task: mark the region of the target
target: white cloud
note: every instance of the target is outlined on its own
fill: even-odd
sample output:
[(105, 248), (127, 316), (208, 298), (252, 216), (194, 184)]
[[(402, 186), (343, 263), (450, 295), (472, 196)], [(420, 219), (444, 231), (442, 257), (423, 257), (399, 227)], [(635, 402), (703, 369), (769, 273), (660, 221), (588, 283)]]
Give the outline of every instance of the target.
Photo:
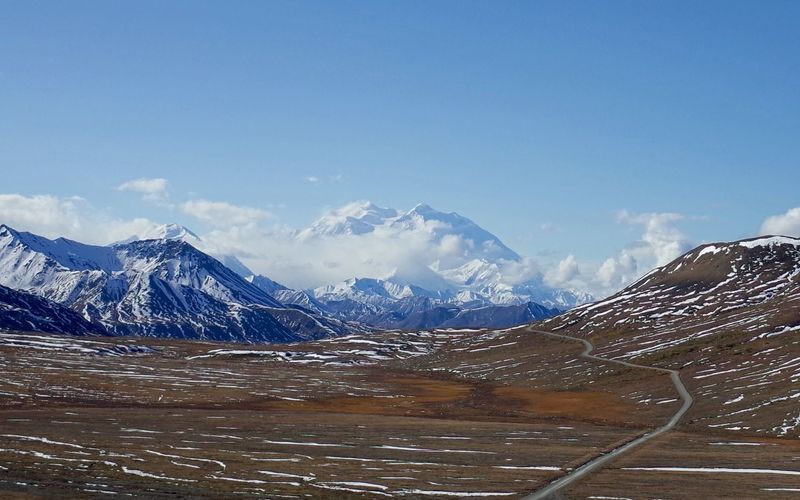
[(341, 182), (344, 178), (343, 174), (332, 174), (334, 175), (322, 176), (314, 175), (310, 175), (303, 177), (304, 181), (314, 184), (323, 183), (336, 183)]
[(168, 181), (163, 178), (140, 178), (127, 181), (118, 186), (116, 190), (127, 192), (133, 192), (141, 194), (143, 199), (158, 204), (163, 205), (167, 205), (167, 191)]
[(440, 253), (442, 258), (448, 259), (457, 259), (464, 256), (470, 247), (474, 245), (471, 240), (466, 240), (459, 235), (449, 234), (444, 234), (438, 244)]
[(762, 224), (759, 233), (761, 235), (778, 235), (800, 237), (800, 207), (790, 209), (784, 214), (776, 215), (768, 217)]
[(554, 287), (561, 287), (569, 284), (581, 274), (579, 265), (577, 259), (571, 254), (562, 260), (553, 268), (547, 271), (544, 278), (547, 284)]
[[(179, 210), (209, 225), (211, 230), (201, 234), (203, 250), (216, 255), (237, 255), (255, 270), (293, 287), (303, 288), (328, 284), (355, 276), (384, 277), (395, 275), (431, 283), (437, 278), (426, 267), (438, 262), (449, 267), (463, 263), (475, 246), (473, 241), (454, 235), (436, 235), (441, 223), (422, 224), (407, 228), (377, 227), (370, 234), (300, 239), (296, 230), (278, 225), (270, 213), (258, 208), (234, 205), (226, 202), (197, 199), (178, 205)], [(126, 239), (135, 234), (147, 234), (159, 225), (144, 218), (126, 220), (113, 217), (78, 198), (61, 198), (44, 195), (30, 197), (14, 194), (0, 195), (0, 223), (53, 238), (62, 236), (89, 243), (105, 244)], [(538, 273), (535, 263), (527, 260), (522, 263), (510, 263), (503, 273), (521, 278)]]
[(118, 190), (123, 191), (129, 191), (150, 194), (156, 194), (164, 192), (167, 187), (167, 180), (163, 178), (142, 178), (128, 181), (118, 186)]
[(519, 260), (515, 261), (511, 260), (500, 260), (499, 270), (504, 282), (509, 285), (515, 285), (524, 283), (533, 280), (541, 280), (543, 276), (543, 272), (542, 267), (536, 259), (526, 256), (522, 256)]
[(620, 251), (617, 256), (606, 259), (596, 272), (588, 287), (599, 297), (619, 290), (655, 267), (663, 266), (691, 249), (694, 245), (674, 224), (688, 218), (684, 215), (676, 213), (647, 213), (635, 214), (622, 210), (618, 215), (618, 221), (626, 224), (643, 227), (643, 232), (639, 241)]
[(622, 250), (618, 256), (606, 259), (596, 272), (594, 278), (595, 283), (594, 292), (599, 297), (618, 290), (635, 280), (641, 274), (637, 260), (628, 250)]
[[(203, 250), (216, 255), (236, 255), (255, 271), (295, 288), (306, 288), (332, 283), (353, 277), (387, 277), (391, 275), (432, 283), (437, 279), (427, 268), (452, 269), (475, 257), (481, 250), (472, 240), (447, 233), (441, 222), (415, 223), (400, 227), (378, 225), (365, 234), (299, 237), (296, 230), (278, 225), (272, 213), (259, 208), (234, 205), (226, 202), (195, 199), (177, 206), (181, 211), (209, 225), (211, 230), (201, 235)], [(623, 211), (618, 216), (618, 222), (642, 229), (639, 239), (596, 267), (580, 261), (572, 254), (552, 265), (542, 266), (535, 258), (523, 257), (517, 261), (500, 261), (498, 270), (505, 284), (513, 285), (537, 279), (551, 286), (587, 290), (600, 297), (619, 290), (654, 267), (665, 264), (691, 248), (690, 240), (675, 226), (688, 217), (674, 213), (648, 213), (636, 214)], [(0, 223), (50, 237), (62, 236), (90, 243), (105, 244), (153, 230), (157, 224), (145, 218), (120, 219), (92, 206), (85, 200), (75, 197), (61, 198), (47, 195), (25, 196), (17, 194), (0, 194)], [(791, 222), (800, 216), (800, 209), (792, 209), (784, 215), (772, 217), (765, 221), (762, 232), (775, 227), (791, 228)], [(346, 207), (328, 213), (329, 218), (349, 211)], [(164, 192), (152, 186), (151, 192)]]
[(628, 224), (643, 226), (645, 230), (640, 240), (644, 244), (645, 252), (654, 258), (654, 266), (663, 266), (687, 251), (691, 249), (692, 245), (684, 234), (674, 226), (674, 223), (685, 219), (685, 215), (674, 213), (652, 213), (632, 214), (623, 210), (618, 217), (620, 221)]
[(235, 205), (225, 202), (218, 202), (199, 199), (201, 200), (191, 200), (182, 204), (180, 208), (185, 213), (211, 225), (220, 227), (233, 226), (250, 226), (266, 219), (275, 217), (271, 213), (257, 208)]
[(283, 227), (266, 228), (259, 226), (235, 226), (225, 228), (221, 227), (203, 236), (207, 251), (217, 254), (234, 254), (242, 258), (251, 269), (292, 287), (305, 288), (329, 284), (356, 276), (361, 277), (386, 277), (393, 274), (405, 276), (421, 274), (419, 265), (427, 265), (439, 259), (451, 259), (454, 253), (459, 251), (460, 243), (449, 237), (442, 245), (432, 240), (430, 233), (422, 231), (402, 232), (396, 229), (381, 227), (367, 234), (298, 239), (296, 231)]
[(40, 195), (26, 196), (18, 194), (0, 194), (0, 222), (19, 230), (28, 231), (51, 238), (64, 237), (87, 243), (104, 244), (122, 240), (134, 234), (139, 234), (150, 230), (159, 225), (147, 219), (137, 218), (127, 220), (116, 218), (91, 206), (86, 200), (78, 197), (61, 198), (49, 195)]
[[(416, 223), (400, 226), (380, 225), (380, 216), (376, 215), (372, 219), (376, 225), (361, 234), (341, 234), (331, 235), (324, 231), (317, 232), (309, 230), (299, 231), (280, 226), (268, 228), (263, 224), (247, 226), (221, 227), (203, 236), (207, 251), (217, 254), (234, 254), (242, 258), (251, 269), (292, 287), (305, 288), (328, 284), (354, 277), (379, 277), (398, 276), (409, 281), (413, 275), (416, 284), (423, 286), (435, 282), (438, 277), (427, 267), (438, 264), (448, 269), (462, 264), (479, 250), (473, 241), (456, 235), (441, 233), (443, 222)], [(323, 218), (330, 225), (335, 225), (352, 213), (363, 215), (365, 203), (359, 203), (328, 211)], [(371, 207), (388, 217), (397, 216), (396, 211)]]

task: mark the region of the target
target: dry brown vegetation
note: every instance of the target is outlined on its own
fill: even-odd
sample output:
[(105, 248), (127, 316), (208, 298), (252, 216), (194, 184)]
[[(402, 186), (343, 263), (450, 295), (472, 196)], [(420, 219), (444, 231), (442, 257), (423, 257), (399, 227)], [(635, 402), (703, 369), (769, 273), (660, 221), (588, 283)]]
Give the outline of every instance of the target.
[[(96, 497), (118, 493), (150, 498), (305, 497), (370, 497), (449, 498), (466, 495), (518, 497), (662, 423), (678, 408), (669, 378), (655, 373), (584, 359), (579, 343), (516, 330), (497, 332), (388, 333), (305, 344), (269, 346), (241, 353), (242, 346), (176, 341), (75, 339), (0, 335), (15, 340), (0, 348), (0, 497)], [(748, 497), (769, 496), (800, 485), (800, 475), (694, 473), (630, 470), (645, 467), (720, 467), (800, 470), (800, 452), (796, 441), (740, 435), (720, 430), (695, 434), (692, 424), (652, 442), (563, 492), (565, 499), (598, 496), (646, 498), (726, 497), (745, 490)], [(149, 354), (99, 355), (98, 345), (149, 345), (156, 349)], [(744, 440), (756, 442), (758, 446), (716, 444)]]
[[(0, 442), (0, 486), (3, 495), (94, 496), (116, 492), (148, 497), (303, 496), (368, 496), (449, 497), (461, 494), (519, 496), (619, 442), (640, 434), (646, 427), (630, 416), (637, 406), (605, 391), (548, 389), (498, 383), (489, 379), (467, 377), (445, 370), (420, 370), (420, 356), (375, 364), (357, 358), (346, 339), (342, 341), (285, 347), (315, 354), (338, 352), (342, 355), (315, 363), (293, 362), (252, 354), (197, 357), (216, 349), (239, 347), (174, 341), (145, 342), (159, 350), (151, 354), (118, 356), (16, 347), (0, 348), (1, 433)], [(438, 336), (463, 345), (484, 342), (470, 334)], [(131, 339), (102, 340), (105, 344), (125, 344)], [(90, 347), (93, 340), (64, 339)]]

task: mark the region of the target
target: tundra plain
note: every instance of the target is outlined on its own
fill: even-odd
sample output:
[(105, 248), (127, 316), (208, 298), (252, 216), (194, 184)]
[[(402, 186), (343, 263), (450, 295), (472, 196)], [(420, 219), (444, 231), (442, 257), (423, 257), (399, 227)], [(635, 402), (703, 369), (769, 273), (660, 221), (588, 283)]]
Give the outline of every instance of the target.
[[(131, 496), (156, 498), (327, 497), (349, 498), (395, 496), (412, 498), (523, 497), (589, 460), (660, 426), (680, 405), (667, 375), (581, 358), (581, 344), (515, 329), (498, 331), (385, 332), (298, 344), (244, 348), (240, 345), (129, 338), (80, 338), (9, 332), (0, 336), (0, 495), (8, 498)], [(691, 410), (685, 425), (645, 445), (559, 493), (565, 498), (615, 497), (659, 498), (762, 496), (780, 498), (800, 488), (800, 447), (797, 440), (692, 426)]]

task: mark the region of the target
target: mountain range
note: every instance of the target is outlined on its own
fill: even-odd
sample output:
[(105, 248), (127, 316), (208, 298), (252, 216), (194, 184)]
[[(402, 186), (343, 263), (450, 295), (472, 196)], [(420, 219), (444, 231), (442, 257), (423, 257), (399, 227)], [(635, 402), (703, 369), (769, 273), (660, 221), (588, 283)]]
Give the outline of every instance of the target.
[[(0, 328), (83, 334), (134, 335), (257, 342), (288, 342), (336, 336), (369, 329), (366, 325), (400, 329), (453, 328), (521, 324), (543, 319), (539, 328), (581, 337), (590, 336), (599, 356), (680, 370), (691, 392), (699, 396), (693, 425), (783, 435), (797, 434), (800, 423), (796, 403), (800, 394), (800, 341), (800, 238), (770, 237), (704, 245), (655, 270), (610, 298), (578, 306), (549, 320), (559, 311), (530, 301), (512, 305), (495, 305), (467, 287), (461, 290), (432, 290), (392, 279), (358, 278), (309, 290), (293, 290), (263, 276), (255, 275), (236, 256), (211, 257), (183, 240), (189, 232), (166, 227), (159, 238), (96, 247), (61, 238), (52, 240), (0, 225)], [(365, 230), (364, 225), (346, 222), (337, 226), (344, 231)], [(464, 283), (479, 281), (486, 277), (466, 272)]]
[(108, 246), (87, 245), (62, 238), (51, 240), (30, 233), (18, 231), (3, 225), (0, 229), (0, 285), (38, 296), (58, 306), (67, 307), (85, 319), (113, 334), (257, 342), (274, 341), (286, 342), (334, 336), (353, 332), (355, 326), (296, 307), (284, 305), (216, 260), (180, 239), (140, 240)]
[(440, 212), (425, 204), (420, 204), (407, 211), (379, 207), (369, 201), (348, 205), (323, 216), (307, 228), (297, 232), (295, 236), (300, 241), (318, 240), (365, 236), (377, 232), (393, 232), (403, 238), (413, 239), (421, 234), (434, 246), (457, 244), (460, 252), (447, 261), (441, 259), (419, 263), (411, 269), (401, 267), (386, 276), (358, 276), (335, 283), (304, 290), (292, 290), (263, 276), (243, 274), (247, 279), (285, 303), (297, 305), (347, 321), (355, 321), (383, 328), (426, 328), (462, 325), (474, 327), (506, 327), (541, 319), (593, 300), (590, 294), (581, 291), (555, 288), (547, 285), (541, 275), (521, 281), (513, 270), (521, 264), (523, 259), (494, 235), (467, 218), (455, 213)]
[(548, 317), (592, 299), (590, 295), (573, 290), (557, 289), (546, 285), (541, 276), (521, 282), (507, 270), (523, 259), (495, 236), (460, 214), (440, 212), (423, 203), (407, 211), (383, 208), (365, 201), (331, 212), (293, 236), (300, 242), (318, 239), (363, 236), (380, 230), (410, 236), (422, 234), (435, 245), (458, 244), (459, 253), (451, 259), (420, 263), (411, 271), (402, 267), (383, 277), (358, 277), (305, 290), (294, 290), (251, 270), (234, 255), (209, 255), (202, 251), (205, 242), (190, 229), (169, 223), (108, 246), (89, 245), (61, 238), (53, 240), (0, 225), (0, 285), (40, 297), (57, 306), (66, 307), (110, 333), (255, 342), (270, 341), (293, 341), (339, 335), (364, 328), (416, 329), (458, 327), (509, 327)]

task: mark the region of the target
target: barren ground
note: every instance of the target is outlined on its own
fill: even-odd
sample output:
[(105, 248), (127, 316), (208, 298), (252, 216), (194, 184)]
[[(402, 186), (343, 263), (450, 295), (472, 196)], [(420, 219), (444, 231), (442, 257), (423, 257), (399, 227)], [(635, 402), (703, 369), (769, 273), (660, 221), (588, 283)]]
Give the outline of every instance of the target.
[[(219, 498), (232, 497), (326, 497), (401, 496), (413, 498), (476, 496), (519, 497), (600, 453), (637, 436), (676, 411), (668, 378), (578, 358), (580, 345), (515, 331), (506, 332), (387, 333), (305, 344), (248, 348), (237, 345), (127, 339), (96, 339), (0, 334), (0, 497), (9, 498), (118, 496)], [(757, 446), (715, 444), (733, 441), (720, 434), (671, 433), (565, 492), (570, 499), (595, 495), (640, 498), (676, 498), (702, 494), (709, 498), (747, 490), (747, 496), (774, 495), (770, 488), (800, 488), (800, 475), (629, 470), (648, 467), (732, 467), (800, 470), (800, 452), (796, 441), (759, 438)], [(716, 483), (742, 484), (748, 490), (718, 488)], [(677, 478), (682, 488), (670, 494)]]

